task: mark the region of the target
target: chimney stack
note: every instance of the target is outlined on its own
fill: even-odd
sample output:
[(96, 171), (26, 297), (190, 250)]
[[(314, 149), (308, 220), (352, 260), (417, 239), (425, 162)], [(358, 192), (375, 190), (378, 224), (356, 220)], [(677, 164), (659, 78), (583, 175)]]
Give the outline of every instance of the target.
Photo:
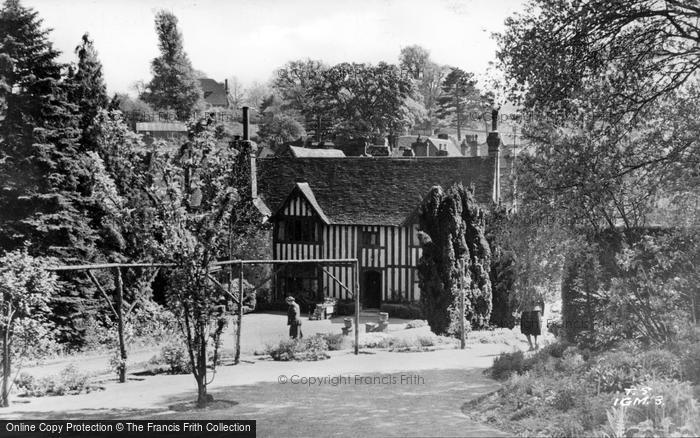
[(492, 110), (492, 130), (488, 135), (487, 139), (488, 151), (488, 155), (495, 158), (492, 199), (498, 206), (500, 203), (500, 154), (501, 139), (497, 127), (497, 122), (499, 110), (497, 107)]
[(250, 140), (249, 131), (249, 107), (245, 106), (242, 109), (243, 135), (241, 153), (249, 153), (250, 174), (251, 196), (253, 199), (257, 199), (257, 175), (256, 160), (257, 146)]
[(249, 135), (249, 107), (247, 106), (243, 106), (242, 109), (243, 134), (243, 139), (244, 141), (248, 141), (250, 140)]

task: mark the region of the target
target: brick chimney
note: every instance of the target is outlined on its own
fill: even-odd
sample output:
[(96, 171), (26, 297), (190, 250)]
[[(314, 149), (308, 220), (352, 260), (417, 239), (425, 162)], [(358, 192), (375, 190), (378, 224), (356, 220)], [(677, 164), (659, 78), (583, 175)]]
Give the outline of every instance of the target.
[(254, 142), (250, 141), (249, 132), (249, 107), (245, 106), (242, 109), (243, 135), (241, 153), (249, 153), (250, 175), (251, 196), (253, 200), (258, 197), (257, 188), (257, 173), (256, 162), (257, 146)]
[(495, 107), (492, 111), (492, 129), (489, 133), (487, 138), (488, 152), (489, 157), (494, 157), (494, 173), (492, 197), (495, 204), (500, 204), (501, 200), (500, 195), (500, 153), (501, 139), (497, 128), (497, 124), (499, 109)]

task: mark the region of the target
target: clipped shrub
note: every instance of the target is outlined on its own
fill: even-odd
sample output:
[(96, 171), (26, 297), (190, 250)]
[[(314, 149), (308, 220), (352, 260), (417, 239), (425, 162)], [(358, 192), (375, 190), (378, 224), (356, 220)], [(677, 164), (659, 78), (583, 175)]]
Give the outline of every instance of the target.
[(492, 377), (497, 380), (504, 380), (509, 378), (514, 373), (521, 374), (527, 370), (527, 365), (524, 353), (521, 351), (509, 352), (511, 353), (505, 352), (500, 354), (494, 361), (492, 367), (488, 371), (491, 376)]
[(406, 329), (418, 328), (423, 327), (428, 325), (426, 320), (419, 319), (415, 319), (410, 321), (406, 324)]
[(580, 369), (582, 369), (586, 364), (582, 356), (579, 352), (575, 347), (571, 347), (566, 349), (564, 353), (562, 358), (556, 362), (555, 367), (558, 370), (567, 373), (573, 373)]
[(428, 347), (436, 345), (436, 337), (434, 336), (421, 336), (417, 338), (417, 340), (421, 347)]
[(169, 373), (174, 374), (187, 374), (192, 372), (191, 363), (188, 353), (183, 340), (178, 338), (172, 340), (161, 348), (160, 356), (157, 361), (160, 363), (167, 365)]
[(421, 307), (415, 304), (397, 303), (383, 303), (380, 307), (380, 311), (388, 313), (390, 317), (405, 319), (417, 320), (421, 320), (423, 317), (423, 313)]
[(328, 347), (328, 351), (334, 351), (346, 349), (350, 347), (350, 343), (349, 338), (339, 333), (322, 333), (318, 335), (324, 339)]
[[(390, 337), (384, 333), (366, 333), (360, 335), (359, 344), (359, 348), (387, 348), (391, 346), (394, 338)], [(354, 341), (353, 344), (354, 347)]]
[(329, 347), (323, 335), (315, 335), (308, 338), (298, 339), (282, 339), (278, 344), (267, 347), (266, 352), (276, 361), (290, 361), (294, 360), (301, 361), (314, 361), (327, 359), (330, 357), (328, 354)]
[(556, 358), (562, 358), (565, 350), (571, 345), (565, 341), (558, 341), (545, 345), (539, 353), (546, 354)]
[(42, 377), (37, 379), (30, 375), (23, 373), (15, 380), (15, 385), (22, 395), (31, 397), (58, 396), (72, 394), (79, 394), (83, 392), (89, 392), (97, 388), (88, 384), (90, 375), (79, 370), (74, 364), (70, 364), (63, 369), (59, 374)]

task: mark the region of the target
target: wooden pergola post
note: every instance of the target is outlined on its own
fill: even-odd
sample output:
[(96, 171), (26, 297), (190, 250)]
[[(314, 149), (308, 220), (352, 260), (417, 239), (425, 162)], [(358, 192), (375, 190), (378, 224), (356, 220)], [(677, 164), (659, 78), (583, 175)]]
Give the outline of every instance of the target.
[(240, 268), (239, 277), (239, 286), (238, 303), (239, 301), (237, 319), (236, 344), (236, 349), (234, 361), (234, 364), (238, 364), (240, 360), (241, 342), (241, 330), (242, 326), (243, 306), (243, 262), (241, 262), (239, 268)]
[(355, 296), (355, 341), (354, 354), (357, 355), (359, 354), (359, 336), (360, 314), (360, 299), (359, 276), (359, 261), (356, 260), (354, 264)]
[(121, 362), (119, 368), (119, 379), (120, 383), (126, 383), (126, 365), (127, 355), (124, 336), (124, 323), (123, 300), (123, 282), (120, 268), (115, 268), (114, 271), (116, 284), (115, 297), (115, 308), (117, 316), (119, 345)]

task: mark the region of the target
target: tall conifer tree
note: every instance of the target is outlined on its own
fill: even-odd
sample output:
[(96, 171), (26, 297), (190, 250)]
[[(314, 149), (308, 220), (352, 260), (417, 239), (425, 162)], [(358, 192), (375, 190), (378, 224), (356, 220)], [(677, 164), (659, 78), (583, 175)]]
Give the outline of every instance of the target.
[(155, 110), (174, 110), (179, 120), (185, 121), (189, 119), (202, 97), (202, 92), (189, 59), (184, 50), (182, 35), (177, 27), (178, 19), (170, 12), (162, 10), (156, 16), (155, 25), (158, 36), (161, 55), (152, 61), (152, 69), (153, 77), (141, 97), (145, 102), (151, 104)]
[(96, 150), (96, 135), (95, 118), (101, 110), (106, 109), (109, 103), (102, 71), (102, 65), (98, 57), (92, 41), (86, 32), (82, 37), (81, 43), (76, 47), (75, 52), (79, 58), (76, 66), (71, 67), (70, 76), (70, 99), (77, 107), (80, 117), (79, 127), (81, 132), (80, 144), (83, 151)]

